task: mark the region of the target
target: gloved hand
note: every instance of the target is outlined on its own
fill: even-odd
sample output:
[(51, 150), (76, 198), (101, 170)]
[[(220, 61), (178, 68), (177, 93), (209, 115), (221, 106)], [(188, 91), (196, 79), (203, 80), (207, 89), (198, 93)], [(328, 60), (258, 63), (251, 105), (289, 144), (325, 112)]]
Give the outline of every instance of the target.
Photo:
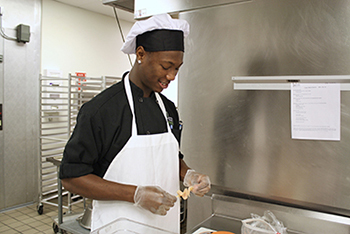
[(168, 210), (172, 207), (173, 207), (175, 202), (177, 201), (176, 197), (168, 193), (159, 187), (157, 186), (138, 186), (136, 190), (134, 195), (134, 199), (135, 205), (139, 206), (145, 209), (150, 211), (155, 214), (162, 215), (166, 215)]
[(208, 176), (197, 172), (194, 170), (188, 170), (184, 178), (184, 186), (188, 187), (193, 186), (193, 188), (191, 192), (198, 196), (203, 197), (210, 189), (210, 180)]

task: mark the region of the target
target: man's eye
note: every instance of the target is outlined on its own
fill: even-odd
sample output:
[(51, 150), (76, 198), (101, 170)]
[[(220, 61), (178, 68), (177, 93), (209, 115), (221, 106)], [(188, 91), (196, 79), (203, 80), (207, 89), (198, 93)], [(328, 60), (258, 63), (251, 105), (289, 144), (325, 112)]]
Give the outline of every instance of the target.
[(162, 65), (160, 66), (165, 70), (167, 70), (171, 67), (166, 67)]

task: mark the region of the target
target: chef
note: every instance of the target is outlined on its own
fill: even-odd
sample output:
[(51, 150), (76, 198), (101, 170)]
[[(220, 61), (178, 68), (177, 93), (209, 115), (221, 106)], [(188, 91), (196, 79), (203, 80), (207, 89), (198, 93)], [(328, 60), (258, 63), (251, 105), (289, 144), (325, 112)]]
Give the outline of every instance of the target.
[(146, 20), (136, 22), (131, 29), (121, 50), (127, 54), (136, 54), (136, 61), (131, 70), (123, 75), (122, 81), (105, 90), (88, 102), (83, 105), (79, 112), (76, 125), (73, 133), (66, 145), (60, 169), (60, 177), (65, 188), (71, 192), (93, 200), (92, 222), (91, 227), (92, 231), (112, 222), (119, 218), (126, 218), (176, 233), (180, 233), (179, 210), (179, 202), (176, 193), (179, 189), (179, 179), (183, 181), (186, 187), (193, 187), (192, 193), (198, 196), (202, 196), (210, 190), (210, 182), (209, 177), (190, 169), (183, 160), (183, 155), (179, 150), (179, 146), (182, 126), (174, 103), (161, 94), (162, 90), (167, 88), (174, 79), (183, 62), (184, 50), (184, 39), (189, 33), (189, 25), (185, 20), (173, 19), (167, 14), (153, 16)]

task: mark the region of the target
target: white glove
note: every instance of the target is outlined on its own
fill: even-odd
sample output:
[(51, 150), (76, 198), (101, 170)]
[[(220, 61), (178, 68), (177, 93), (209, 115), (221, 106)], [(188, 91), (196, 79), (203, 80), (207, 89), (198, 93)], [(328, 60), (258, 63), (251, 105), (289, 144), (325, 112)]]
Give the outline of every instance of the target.
[(134, 199), (135, 205), (139, 206), (145, 209), (150, 211), (155, 214), (162, 215), (166, 215), (168, 210), (172, 207), (173, 207), (175, 202), (177, 201), (176, 197), (168, 193), (159, 187), (157, 186), (138, 186), (136, 190), (134, 195)]
[(202, 197), (208, 192), (209, 192), (211, 186), (209, 177), (207, 175), (201, 174), (197, 172), (194, 170), (188, 170), (184, 178), (184, 186), (188, 187), (193, 186), (193, 188), (191, 192), (198, 196)]

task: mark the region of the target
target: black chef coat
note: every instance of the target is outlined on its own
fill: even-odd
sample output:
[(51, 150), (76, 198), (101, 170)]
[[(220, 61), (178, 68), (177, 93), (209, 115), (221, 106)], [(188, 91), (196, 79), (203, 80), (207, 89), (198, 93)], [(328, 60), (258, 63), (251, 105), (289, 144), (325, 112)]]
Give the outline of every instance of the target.
[[(122, 81), (108, 88), (83, 105), (78, 114), (75, 128), (70, 138), (65, 147), (60, 168), (60, 179), (84, 176), (91, 173), (103, 177), (114, 157), (119, 153), (131, 136), (132, 116), (129, 104), (127, 100), (124, 84), (125, 73)], [(158, 104), (154, 93), (148, 98), (143, 97), (143, 91), (130, 81), (134, 104), (136, 118), (137, 130), (139, 135), (163, 133), (167, 131), (167, 124), (172, 117), (172, 132), (180, 144), (181, 131), (179, 128), (179, 117), (174, 103), (167, 99), (164, 95), (160, 94), (165, 106), (168, 116), (168, 121), (165, 118)], [(183, 159), (183, 155), (179, 151), (179, 157)]]

